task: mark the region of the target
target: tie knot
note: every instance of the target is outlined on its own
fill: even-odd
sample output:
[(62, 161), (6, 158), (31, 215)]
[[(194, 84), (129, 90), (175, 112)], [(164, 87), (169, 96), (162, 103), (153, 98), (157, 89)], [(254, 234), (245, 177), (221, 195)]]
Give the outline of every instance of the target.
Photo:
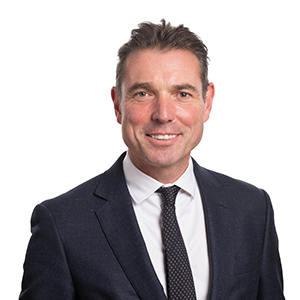
[(161, 194), (163, 199), (164, 205), (167, 206), (174, 206), (175, 204), (175, 200), (178, 193), (180, 189), (178, 186), (174, 185), (174, 186), (167, 187), (163, 187), (159, 188), (156, 192)]

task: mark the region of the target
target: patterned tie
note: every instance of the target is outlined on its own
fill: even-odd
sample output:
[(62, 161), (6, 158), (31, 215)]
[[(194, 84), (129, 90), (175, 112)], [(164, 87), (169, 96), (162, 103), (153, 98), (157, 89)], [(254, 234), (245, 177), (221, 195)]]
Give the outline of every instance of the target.
[(156, 191), (162, 195), (163, 203), (162, 217), (163, 227), (163, 235), (165, 246), (165, 255), (167, 275), (167, 287), (168, 299), (173, 300), (181, 299), (188, 300), (196, 299), (196, 297), (193, 279), (188, 257), (184, 243), (177, 220), (175, 212), (175, 200), (180, 188), (176, 186), (165, 188), (161, 187)]

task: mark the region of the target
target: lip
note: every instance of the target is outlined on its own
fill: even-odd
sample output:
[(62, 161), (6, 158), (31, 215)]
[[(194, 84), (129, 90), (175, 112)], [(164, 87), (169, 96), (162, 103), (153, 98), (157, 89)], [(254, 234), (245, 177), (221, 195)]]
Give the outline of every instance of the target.
[(146, 135), (154, 139), (159, 140), (170, 140), (177, 137), (179, 135), (177, 134), (163, 134), (160, 133), (156, 134), (148, 134)]
[(181, 135), (182, 134), (174, 133), (152, 133), (150, 134), (146, 134), (146, 138), (153, 144), (158, 145), (163, 145), (167, 146), (172, 144), (177, 141), (177, 140)]

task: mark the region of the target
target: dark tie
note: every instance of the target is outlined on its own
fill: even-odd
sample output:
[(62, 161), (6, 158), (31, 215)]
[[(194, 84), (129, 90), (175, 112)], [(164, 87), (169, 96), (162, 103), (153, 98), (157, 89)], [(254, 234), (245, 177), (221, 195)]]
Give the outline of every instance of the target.
[(175, 212), (175, 200), (180, 188), (176, 186), (170, 186), (172, 187), (164, 188), (162, 187), (156, 191), (162, 195), (163, 205), (162, 215), (163, 229), (163, 235), (165, 246), (166, 274), (167, 272), (167, 287), (168, 299), (175, 300), (179, 299), (190, 300), (196, 299), (194, 284), (191, 270), (186, 249), (184, 243), (177, 220)]

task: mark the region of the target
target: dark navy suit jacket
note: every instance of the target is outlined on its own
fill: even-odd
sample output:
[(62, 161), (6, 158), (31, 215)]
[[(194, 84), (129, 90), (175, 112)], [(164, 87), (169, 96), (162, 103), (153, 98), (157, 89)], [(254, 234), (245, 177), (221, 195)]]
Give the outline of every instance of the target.
[[(166, 300), (165, 294), (153, 268), (135, 216), (122, 168), (124, 153), (109, 170), (72, 190), (54, 199), (43, 202), (35, 208), (32, 218), (32, 235), (28, 248), (24, 265), (24, 273), (20, 300), (86, 300), (121, 299)], [(211, 273), (209, 300), (275, 300), (284, 299), (283, 293), (282, 274), (272, 208), (268, 195), (263, 191), (248, 184), (202, 168), (194, 160), (194, 171), (199, 185), (205, 213)], [(197, 228), (195, 228), (195, 238), (197, 238)]]

